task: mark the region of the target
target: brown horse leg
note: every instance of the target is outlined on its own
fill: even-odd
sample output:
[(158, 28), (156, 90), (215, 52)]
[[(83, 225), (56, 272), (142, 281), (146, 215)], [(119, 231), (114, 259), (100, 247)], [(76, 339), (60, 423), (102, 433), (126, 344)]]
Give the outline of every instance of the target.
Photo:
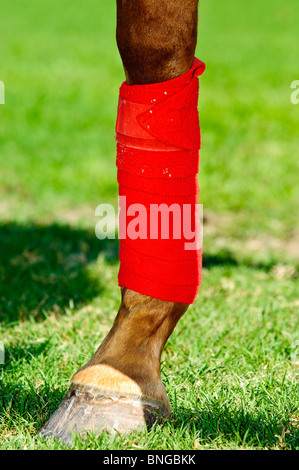
[[(43, 435), (56, 437), (70, 443), (72, 439), (70, 428), (76, 433), (81, 433), (85, 430), (99, 431), (116, 429), (121, 433), (142, 427), (152, 422), (154, 415), (169, 416), (170, 405), (160, 377), (160, 357), (165, 344), (182, 315), (186, 312), (189, 305), (159, 300), (122, 287), (121, 291), (122, 299), (119, 311), (111, 330), (90, 361), (73, 376), (70, 389), (64, 401), (48, 422), (42, 431)], [(118, 0), (117, 29), (117, 41), (128, 84), (144, 84), (164, 81), (184, 74), (192, 65), (196, 43), (197, 29), (197, 0)]]

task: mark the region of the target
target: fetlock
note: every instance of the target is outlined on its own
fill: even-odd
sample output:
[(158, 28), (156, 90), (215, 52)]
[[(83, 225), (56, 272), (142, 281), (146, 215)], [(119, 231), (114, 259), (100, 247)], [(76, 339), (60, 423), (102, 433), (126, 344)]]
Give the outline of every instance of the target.
[(160, 401), (169, 407), (169, 403), (164, 386), (160, 377), (160, 361), (163, 348), (168, 338), (182, 314), (186, 311), (188, 305), (161, 301), (123, 288), (121, 305), (113, 325), (109, 333), (89, 362), (80, 369), (72, 378), (72, 383), (96, 388), (108, 392), (131, 394), (150, 398)]

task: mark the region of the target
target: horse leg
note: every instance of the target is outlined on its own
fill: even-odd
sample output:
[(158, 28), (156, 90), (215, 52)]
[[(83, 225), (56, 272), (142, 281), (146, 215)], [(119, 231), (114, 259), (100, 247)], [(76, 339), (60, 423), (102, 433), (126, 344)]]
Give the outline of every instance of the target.
[[(141, 428), (152, 423), (156, 416), (168, 417), (170, 413), (169, 401), (160, 377), (160, 360), (163, 349), (177, 323), (188, 307), (187, 303), (160, 300), (122, 286), (121, 291), (121, 304), (111, 330), (89, 362), (73, 375), (69, 391), (64, 401), (43, 429), (42, 434), (59, 438), (67, 442), (72, 442), (71, 428), (74, 433), (81, 433), (85, 430), (100, 431), (104, 429), (111, 430), (115, 429), (121, 433)], [(197, 0), (117, 0), (117, 41), (127, 80), (128, 85), (158, 83), (180, 76), (189, 70), (193, 62), (197, 33)]]

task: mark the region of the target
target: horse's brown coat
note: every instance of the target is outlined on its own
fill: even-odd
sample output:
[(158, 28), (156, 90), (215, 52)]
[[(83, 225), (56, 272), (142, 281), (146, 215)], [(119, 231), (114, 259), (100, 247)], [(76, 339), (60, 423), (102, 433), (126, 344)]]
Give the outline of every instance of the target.
[[(122, 299), (119, 311), (111, 330), (90, 361), (72, 377), (72, 385), (64, 401), (51, 418), (42, 431), (44, 435), (58, 437), (68, 442), (72, 439), (69, 426), (73, 426), (77, 432), (100, 426), (106, 415), (109, 430), (116, 425), (122, 416), (123, 425), (118, 430), (128, 431), (145, 422), (152, 413), (146, 409), (158, 409), (160, 415), (167, 415), (170, 408), (168, 398), (160, 377), (160, 362), (161, 354), (166, 342), (182, 315), (186, 312), (188, 305), (155, 299), (132, 291), (124, 287), (122, 291)], [(160, 82), (174, 78), (183, 74), (191, 67), (194, 57), (197, 35), (197, 0), (117, 0), (117, 41), (128, 84), (144, 84)], [(126, 400), (132, 396), (142, 401), (144, 410), (141, 417), (135, 402), (129, 406)]]
[[(165, 390), (160, 378), (160, 357), (165, 344), (182, 315), (186, 312), (188, 305), (164, 301), (145, 296), (123, 287), (121, 305), (112, 329), (91, 360), (75, 374), (72, 380), (74, 383), (90, 385), (103, 389), (140, 394), (160, 401), (169, 406)], [(117, 41), (128, 84), (144, 84), (164, 81), (182, 75), (191, 67), (194, 58), (197, 36), (197, 0), (117, 0)]]
[(145, 84), (165, 81), (183, 74), (191, 67), (194, 56), (197, 38), (197, 10), (198, 0), (117, 0), (117, 43), (129, 84)]

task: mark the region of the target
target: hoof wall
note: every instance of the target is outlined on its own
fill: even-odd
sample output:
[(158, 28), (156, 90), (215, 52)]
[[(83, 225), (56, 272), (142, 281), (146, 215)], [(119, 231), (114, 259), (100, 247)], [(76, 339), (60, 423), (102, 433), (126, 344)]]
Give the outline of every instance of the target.
[(41, 429), (40, 434), (45, 437), (52, 437), (61, 440), (67, 444), (72, 444), (74, 435), (86, 437), (86, 431), (94, 433), (98, 435), (105, 431), (122, 434), (137, 430), (143, 430), (152, 426), (157, 419), (169, 417), (170, 413), (168, 409), (163, 403), (147, 398), (121, 394), (117, 395), (88, 387), (83, 387), (76, 384), (72, 384), (66, 396), (61, 404), (43, 428)]

